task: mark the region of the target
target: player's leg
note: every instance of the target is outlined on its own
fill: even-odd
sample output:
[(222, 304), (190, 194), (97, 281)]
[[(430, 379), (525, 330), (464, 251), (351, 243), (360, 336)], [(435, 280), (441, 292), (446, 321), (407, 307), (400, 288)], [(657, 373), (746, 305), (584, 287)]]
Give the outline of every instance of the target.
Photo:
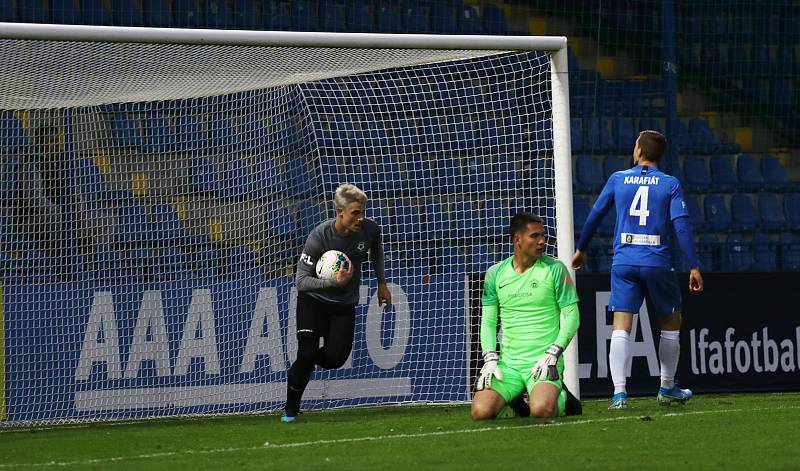
[(471, 406), (471, 416), (473, 420), (486, 420), (495, 418), (506, 404), (505, 400), (500, 393), (492, 389), (484, 389), (475, 393)]
[(327, 369), (332, 369), (341, 367), (347, 360), (352, 350), (353, 344), (355, 324), (355, 306), (332, 306), (329, 316), (327, 334), (324, 338), (323, 348), (319, 352), (316, 363), (320, 366)]
[(610, 308), (613, 312), (613, 326), (611, 342), (609, 353), (609, 367), (614, 387), (614, 394), (611, 401), (611, 409), (623, 409), (627, 407), (627, 392), (626, 388), (628, 365), (630, 354), (630, 335), (634, 313), (638, 312), (644, 298), (644, 291), (639, 274), (639, 267), (625, 266), (612, 266)]
[(548, 381), (540, 381), (535, 384), (530, 393), (530, 398), (529, 402), (531, 416), (539, 418), (548, 417), (556, 417), (565, 413), (565, 402), (566, 396), (559, 384)]
[(471, 406), (471, 415), (474, 420), (486, 420), (496, 418), (510, 401), (520, 395), (525, 389), (526, 384), (525, 379), (521, 373), (517, 370), (508, 366), (501, 361), (497, 364), (502, 374), (503, 379), (492, 378), (490, 387), (480, 391), (476, 391)]
[(649, 268), (643, 271), (643, 276), (646, 280), (648, 297), (655, 312), (660, 317), (661, 325), (661, 331), (659, 345), (659, 356), (661, 371), (661, 382), (658, 397), (659, 402), (666, 405), (673, 403), (684, 403), (692, 397), (692, 390), (679, 388), (675, 382), (675, 375), (677, 370), (680, 354), (679, 334), (682, 322), (680, 289), (675, 274), (670, 270), (655, 268)]
[(297, 320), (297, 336), (298, 344), (297, 357), (287, 372), (287, 397), (282, 420), (289, 422), (294, 420), (298, 414), (303, 393), (307, 386), (315, 366), (319, 351), (319, 343), (321, 335), (319, 318), (327, 314), (321, 311), (321, 303), (306, 295), (299, 292), (297, 302), (296, 314)]

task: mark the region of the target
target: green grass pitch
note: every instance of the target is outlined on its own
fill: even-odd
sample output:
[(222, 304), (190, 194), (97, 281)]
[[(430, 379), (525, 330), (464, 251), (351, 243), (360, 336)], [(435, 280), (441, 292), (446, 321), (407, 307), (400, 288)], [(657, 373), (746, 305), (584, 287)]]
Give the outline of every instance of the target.
[(22, 428), (0, 428), (0, 469), (283, 469), (295, 471), (309, 469), (352, 470), (358, 469), (441, 470), (491, 469), (496, 470), (549, 469), (798, 469), (800, 465), (798, 446), (800, 422), (800, 393), (776, 394), (698, 395), (685, 406), (660, 407), (653, 398), (633, 398), (627, 411), (607, 411), (607, 401), (586, 400), (583, 416), (546, 420), (507, 418), (486, 422), (472, 422), (467, 405), (364, 408), (303, 413), (296, 423), (282, 424), (277, 415), (210, 417)]

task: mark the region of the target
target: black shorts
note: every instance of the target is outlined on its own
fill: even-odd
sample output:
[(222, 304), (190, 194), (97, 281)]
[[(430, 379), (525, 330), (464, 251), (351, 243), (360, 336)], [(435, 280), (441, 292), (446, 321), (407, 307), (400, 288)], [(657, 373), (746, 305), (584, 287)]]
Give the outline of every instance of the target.
[(304, 293), (298, 293), (296, 313), (297, 319), (297, 337), (327, 337), (331, 330), (332, 324), (337, 334), (349, 331), (353, 335), (355, 324), (355, 305), (330, 304), (318, 300)]

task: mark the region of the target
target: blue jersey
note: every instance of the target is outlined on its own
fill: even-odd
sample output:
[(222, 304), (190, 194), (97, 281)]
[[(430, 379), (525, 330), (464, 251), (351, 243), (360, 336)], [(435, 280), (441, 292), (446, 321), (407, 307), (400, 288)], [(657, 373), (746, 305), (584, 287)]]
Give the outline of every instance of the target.
[(616, 172), (610, 177), (594, 205), (594, 209), (605, 216), (613, 203), (616, 209), (616, 218), (613, 265), (628, 265), (672, 268), (669, 248), (672, 231), (672, 219), (688, 215), (679, 180), (662, 172), (658, 168), (639, 165), (627, 170)]

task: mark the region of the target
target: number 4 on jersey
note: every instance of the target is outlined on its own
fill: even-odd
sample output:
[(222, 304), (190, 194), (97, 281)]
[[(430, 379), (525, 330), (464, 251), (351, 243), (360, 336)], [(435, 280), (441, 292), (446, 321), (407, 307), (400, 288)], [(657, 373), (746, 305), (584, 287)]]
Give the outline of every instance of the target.
[(648, 205), (649, 186), (640, 186), (637, 191), (630, 206), (629, 213), (632, 216), (639, 217), (639, 226), (646, 226), (647, 217), (649, 216)]

